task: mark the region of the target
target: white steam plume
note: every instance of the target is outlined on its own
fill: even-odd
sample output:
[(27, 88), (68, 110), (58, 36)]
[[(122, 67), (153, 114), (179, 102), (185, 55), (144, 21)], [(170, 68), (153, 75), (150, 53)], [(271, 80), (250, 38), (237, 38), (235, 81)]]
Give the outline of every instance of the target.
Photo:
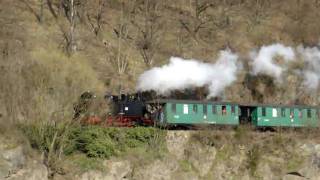
[(173, 90), (182, 90), (188, 88), (208, 86), (209, 92), (208, 98), (217, 96), (228, 86), (234, 81), (236, 80), (238, 55), (234, 54), (228, 50), (220, 51), (220, 56), (215, 64), (203, 63), (193, 59), (186, 60), (181, 58), (175, 57), (171, 57), (169, 64), (165, 65), (161, 67), (156, 67), (149, 70), (145, 72), (139, 77), (138, 81), (137, 90), (144, 91), (150, 90), (154, 90), (160, 94), (166, 94)]
[(291, 47), (287, 47), (281, 44), (274, 44), (272, 45), (266, 46), (262, 46), (259, 52), (253, 51), (251, 53), (251, 58), (253, 59), (252, 66), (252, 72), (254, 75), (261, 74), (269, 75), (269, 76), (273, 77), (279, 81), (281, 81), (281, 76), (283, 71), (286, 69), (285, 65), (281, 66), (275, 63), (273, 59), (277, 56), (282, 56), (286, 64), (289, 61), (294, 60), (295, 56), (294, 50)]
[(318, 89), (320, 77), (320, 49), (316, 47), (311, 48), (309, 47), (303, 48), (305, 47), (300, 46), (297, 48), (297, 52), (301, 55), (303, 60), (305, 64), (305, 67), (302, 73), (303, 73), (304, 78), (304, 82), (303, 84), (308, 88), (312, 90), (314, 90)]

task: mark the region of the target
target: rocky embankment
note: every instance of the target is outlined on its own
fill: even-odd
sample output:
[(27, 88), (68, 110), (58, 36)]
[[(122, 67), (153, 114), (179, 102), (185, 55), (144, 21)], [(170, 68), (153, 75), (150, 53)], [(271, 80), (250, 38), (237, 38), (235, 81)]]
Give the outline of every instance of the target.
[(15, 141), (11, 141), (5, 138), (7, 137), (0, 137), (0, 180), (4, 179), (13, 180), (33, 180), (48, 179), (48, 172), (46, 166), (42, 163), (40, 154), (38, 158), (31, 157), (29, 153), (30, 147), (26, 147), (26, 145), (19, 144)]
[[(294, 179), (320, 179), (320, 145), (311, 140), (306, 140), (300, 141), (288, 135), (282, 135), (271, 133), (255, 134), (245, 137), (247, 140), (235, 136), (233, 132), (214, 132), (206, 133), (190, 131), (168, 131), (165, 144), (167, 149), (164, 155), (158, 158), (153, 159), (146, 163), (138, 163), (132, 158), (115, 157), (108, 160), (103, 161), (99, 169), (91, 169), (84, 172), (73, 172), (71, 171), (61, 175), (56, 175), (52, 178), (56, 180), (68, 179), (99, 180), (142, 179), (149, 180), (159, 180), (182, 179), (190, 180), (213, 179), (283, 179), (287, 180)], [(26, 152), (26, 145), (17, 145), (13, 146), (8, 142), (1, 141), (0, 146), (0, 179), (17, 180), (31, 180), (48, 179), (48, 172), (46, 166), (42, 163), (40, 154), (37, 158), (30, 156), (30, 152)]]

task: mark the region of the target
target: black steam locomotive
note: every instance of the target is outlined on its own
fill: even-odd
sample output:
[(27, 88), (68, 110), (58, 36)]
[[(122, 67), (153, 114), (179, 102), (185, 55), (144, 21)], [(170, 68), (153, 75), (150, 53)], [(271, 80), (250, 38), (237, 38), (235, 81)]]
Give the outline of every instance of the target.
[(106, 126), (121, 126), (130, 127), (140, 125), (144, 126), (159, 125), (169, 126), (190, 125), (229, 125), (236, 126), (249, 123), (256, 127), (319, 127), (320, 107), (316, 106), (296, 105), (283, 105), (261, 104), (244, 104), (228, 102), (201, 100), (185, 100), (160, 98), (156, 96), (148, 96), (148, 94), (141, 94), (137, 94), (114, 96), (106, 96), (106, 98), (110, 103), (112, 111), (104, 120), (99, 120), (95, 117), (89, 116), (86, 122), (90, 124), (103, 124)]

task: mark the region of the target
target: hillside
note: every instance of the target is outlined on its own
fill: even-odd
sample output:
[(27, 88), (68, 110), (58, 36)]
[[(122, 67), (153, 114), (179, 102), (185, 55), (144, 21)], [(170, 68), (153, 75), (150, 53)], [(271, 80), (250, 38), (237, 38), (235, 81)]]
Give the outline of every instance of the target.
[[(75, 136), (71, 130), (76, 123), (72, 121), (74, 114), (74, 108), (83, 92), (89, 91), (95, 94), (95, 100), (86, 115), (106, 116), (109, 112), (104, 96), (121, 92), (130, 93), (135, 92), (143, 73), (155, 67), (168, 67), (171, 58), (192, 59), (201, 66), (217, 64), (222, 51), (237, 56), (236, 72), (231, 79), (213, 98), (221, 100), (246, 103), (300, 104), (319, 105), (320, 55), (319, 43), (320, 31), (320, 0), (314, 0), (174, 0), (48, 0), (0, 0), (0, 133), (1, 137), (12, 137), (13, 141), (9, 138), (7, 143), (0, 142), (0, 149), (16, 149), (18, 154), (24, 149), (25, 157), (31, 160), (18, 159), (17, 163), (32, 169), (44, 168), (45, 175), (53, 179), (53, 173), (64, 178), (64, 171), (56, 168), (58, 163), (69, 158), (82, 159), (85, 167), (90, 166), (87, 175), (77, 173), (84, 179), (88, 179), (92, 170), (100, 169), (81, 152), (80, 157), (66, 156), (64, 150), (69, 135)], [(140, 159), (128, 159), (129, 163), (120, 158), (119, 167), (125, 166), (134, 179), (150, 179), (153, 173), (144, 175), (143, 168), (155, 169), (170, 166), (172, 170), (154, 178), (170, 179), (193, 177), (193, 179), (223, 179), (240, 175), (246, 179), (268, 177), (264, 179), (280, 179), (292, 170), (301, 172), (315, 178), (320, 175), (308, 168), (296, 167), (305, 158), (306, 167), (319, 168), (319, 146), (316, 138), (301, 138), (302, 143), (294, 138), (298, 135), (293, 133), (284, 137), (279, 144), (273, 144), (275, 149), (286, 149), (293, 156), (304, 148), (311, 148), (310, 153), (293, 160), (294, 168), (285, 167), (289, 157), (282, 151), (264, 152), (266, 143), (275, 143), (277, 140), (259, 135), (257, 144), (250, 144), (243, 150), (232, 144), (220, 145), (229, 141), (224, 138), (212, 147), (203, 146), (196, 143), (194, 148), (192, 143), (182, 147), (185, 152), (170, 152), (171, 146), (166, 146), (167, 151), (162, 155), (149, 157), (154, 164), (142, 164), (136, 171), (133, 164)], [(294, 61), (287, 57), (287, 50), (282, 54), (267, 55), (282, 70), (280, 81), (277, 75), (262, 73), (255, 69), (255, 60), (265, 60), (263, 52), (274, 48), (294, 51)], [(205, 82), (203, 86), (196, 86), (184, 92), (182, 87), (174, 95), (185, 93), (185, 96), (205, 98), (211, 85)], [(251, 162), (249, 158), (255, 158), (255, 153), (265, 154), (272, 164)], [(20, 165), (3, 165), (4, 160), (0, 158), (0, 176), (10, 171), (7, 167), (20, 167)], [(197, 162), (199, 158), (205, 160), (212, 158), (214, 165), (208, 165), (206, 172), (202, 172), (202, 162)], [(253, 166), (254, 171), (241, 169), (237, 163)], [(216, 159), (229, 157), (236, 160), (227, 161), (220, 165)], [(223, 67), (219, 72), (211, 73), (208, 79), (228, 70)], [(108, 177), (98, 173), (96, 179), (108, 179)], [(230, 154), (222, 154), (224, 148), (230, 148)], [(98, 161), (106, 161), (109, 157), (98, 157)], [(175, 132), (165, 132), (166, 138)], [(143, 149), (150, 141), (143, 141)], [(186, 132), (186, 137), (193, 136), (191, 132)], [(217, 82), (225, 82), (224, 76)], [(96, 144), (99, 148), (100, 143), (111, 143), (103, 141)], [(207, 138), (203, 133), (200, 138)], [(213, 169), (215, 173), (207, 173)], [(210, 157), (205, 157), (209, 151)], [(174, 160), (171, 165), (171, 155)], [(251, 139), (253, 135), (245, 138)]]
[[(106, 92), (118, 93), (120, 87), (125, 92), (134, 92), (138, 77), (145, 70), (152, 66), (158, 66), (168, 62), (170, 56), (196, 59), (206, 62), (214, 62), (219, 51), (228, 48), (239, 54), (245, 68), (248, 61), (248, 54), (252, 49), (275, 43), (281, 43), (294, 47), (301, 45), (312, 47), (318, 45), (319, 35), (318, 10), (320, 6), (318, 1), (258, 1), (254, 0), (238, 1), (177, 1), (173, 2), (165, 1), (105, 1), (101, 0), (91, 1), (74, 1), (74, 15), (72, 19), (69, 0), (62, 1), (56, 0), (45, 1), (27, 0), (15, 1), (3, 0), (1, 4), (1, 41), (0, 46), (2, 50), (1, 63), (2, 70), (1, 83), (7, 86), (1, 86), (1, 100), (7, 107), (1, 107), (1, 114), (7, 118), (11, 118), (10, 113), (15, 115), (14, 119), (22, 119), (47, 118), (54, 112), (69, 109), (71, 105), (80, 94), (86, 90), (90, 90), (102, 96)], [(300, 92), (301, 77), (288, 76), (291, 89), (286, 89), (287, 85), (276, 84), (272, 79), (264, 76), (250, 77), (244, 72), (240, 73), (237, 81), (225, 89), (224, 96), (225, 100), (244, 102), (275, 102), (290, 103), (296, 101), (308, 104), (318, 104), (317, 95)], [(36, 108), (40, 112), (32, 112)], [(266, 88), (270, 86), (275, 88)]]

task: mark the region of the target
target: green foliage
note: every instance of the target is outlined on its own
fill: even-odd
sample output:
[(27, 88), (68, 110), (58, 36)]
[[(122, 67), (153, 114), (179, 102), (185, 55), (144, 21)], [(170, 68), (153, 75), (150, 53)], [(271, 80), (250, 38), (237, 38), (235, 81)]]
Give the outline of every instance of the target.
[(65, 149), (69, 151), (74, 148), (73, 139), (68, 138), (71, 131), (70, 130), (71, 124), (67, 122), (62, 123), (48, 122), (37, 122), (39, 123), (34, 122), (34, 123), (26, 125), (21, 123), (20, 128), (25, 135), (29, 140), (32, 147), (41, 151), (44, 155), (44, 162), (48, 167), (49, 173), (48, 171), (50, 177), (57, 173), (61, 173), (61, 169), (59, 164)]
[(90, 127), (86, 128), (79, 128), (80, 132), (77, 132), (77, 136), (74, 137), (77, 145), (77, 149), (85, 153), (90, 157), (109, 157), (114, 154), (115, 154), (116, 149), (115, 144), (112, 140), (112, 139), (107, 132), (106, 132), (101, 128)]
[[(69, 155), (77, 151), (85, 153), (88, 157), (99, 158), (106, 158), (117, 155), (121, 152), (124, 152), (131, 148), (136, 148), (140, 147), (149, 148), (149, 147), (156, 148), (161, 145), (160, 141), (164, 141), (164, 134), (161, 130), (154, 128), (139, 127), (135, 128), (106, 128), (98, 126), (88, 126), (84, 127), (76, 126), (69, 126), (67, 127), (62, 124), (34, 124), (27, 126), (23, 126), (22, 129), (29, 140), (33, 148), (38, 149), (44, 152), (49, 152), (53, 148), (57, 150), (62, 150), (65, 155)], [(57, 138), (62, 136), (66, 138)]]
[[(30, 143), (33, 148), (38, 149), (41, 151), (49, 153), (49, 151), (53, 150), (57, 150), (61, 147), (65, 145), (67, 145), (67, 149), (72, 149), (73, 143), (69, 142), (68, 138), (62, 138), (62, 136), (64, 136), (66, 132), (66, 124), (62, 123), (57, 124), (43, 123), (32, 123), (34, 124), (24, 125), (20, 126), (23, 132), (29, 140)], [(63, 140), (67, 140), (64, 143)]]
[(130, 148), (134, 148), (146, 146), (151, 144), (157, 134), (164, 134), (160, 130), (152, 128), (139, 127), (135, 128), (105, 128), (97, 126), (87, 126), (89, 127), (84, 127), (77, 129), (73, 134), (77, 136), (72, 137), (75, 139), (77, 146), (77, 150), (86, 153), (90, 157), (96, 157), (107, 158), (113, 155), (116, 155)]

